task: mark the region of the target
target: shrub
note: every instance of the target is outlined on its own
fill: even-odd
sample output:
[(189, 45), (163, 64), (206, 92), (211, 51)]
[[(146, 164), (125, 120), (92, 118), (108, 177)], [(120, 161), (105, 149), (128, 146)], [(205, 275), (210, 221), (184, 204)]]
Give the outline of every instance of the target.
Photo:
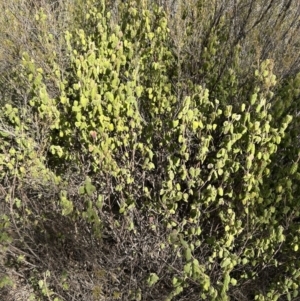
[[(298, 231), (298, 153), (292, 142), (297, 136), (296, 100), (298, 96), (298, 76), (291, 71), (286, 78), (283, 71), (276, 77), (276, 57), (269, 58), (252, 67), (238, 63), (242, 48), (235, 44), (231, 50), (226, 43), (231, 28), (226, 20), (217, 19), (217, 25), (202, 23), (197, 23), (213, 32), (213, 36), (199, 38), (205, 45), (199, 57), (185, 51), (180, 41), (193, 42), (193, 25), (188, 12), (180, 11), (179, 21), (189, 19), (186, 30), (181, 36), (177, 28), (170, 27), (166, 13), (161, 7), (147, 8), (140, 2), (120, 3), (113, 15), (104, 1), (79, 3), (78, 18), (64, 35), (64, 58), (71, 65), (60, 64), (59, 56), (47, 56), (47, 71), (29, 53), (24, 51), (18, 73), (14, 75), (16, 83), (26, 87), (27, 104), (7, 102), (0, 111), (1, 127), (0, 179), (3, 196), (1, 223), (1, 265), (7, 267), (0, 286), (14, 285), (26, 287), (32, 300), (224, 300), (236, 299), (277, 300), (296, 298), (299, 290)], [(231, 53), (230, 69), (223, 65), (222, 46)], [(199, 0), (196, 13), (209, 12), (210, 4)], [(225, 70), (220, 78), (214, 67), (216, 62)], [(280, 100), (283, 96), (288, 102), (280, 108)], [(246, 86), (240, 85), (247, 71)]]

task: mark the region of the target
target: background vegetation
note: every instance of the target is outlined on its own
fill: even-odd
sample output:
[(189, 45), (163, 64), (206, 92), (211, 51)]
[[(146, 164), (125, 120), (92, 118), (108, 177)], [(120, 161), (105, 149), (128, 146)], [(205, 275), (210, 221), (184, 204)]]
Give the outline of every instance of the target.
[(300, 157), (298, 104), (300, 91), (299, 30), (300, 5), (298, 1), (268, 0), (247, 0), (129, 1), (123, 2), (103, 0), (31, 1), (18, 0), (11, 2), (1, 0), (0, 31), (0, 140), (0, 300), (178, 300), (251, 301), (298, 300), (300, 275), (299, 245), (300, 217), (298, 161)]

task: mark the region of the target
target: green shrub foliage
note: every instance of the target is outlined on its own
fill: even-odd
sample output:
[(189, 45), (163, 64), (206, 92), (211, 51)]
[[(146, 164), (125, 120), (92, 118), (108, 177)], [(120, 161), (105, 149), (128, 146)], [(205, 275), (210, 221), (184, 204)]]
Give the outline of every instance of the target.
[[(28, 276), (28, 285), (32, 287), (31, 300), (70, 300), (77, 288), (72, 277), (77, 273), (95, 279), (83, 288), (78, 300), (208, 300), (254, 300), (291, 300), (297, 297), (300, 278), (299, 243), (298, 161), (299, 157), (297, 99), (299, 95), (299, 74), (279, 81), (274, 73), (275, 60), (267, 59), (247, 71), (247, 83), (240, 89), (241, 65), (237, 63), (241, 54), (238, 43), (232, 47), (231, 65), (219, 79), (214, 71), (215, 65), (224, 62), (218, 53), (229, 34), (225, 19), (214, 26), (199, 60), (205, 62), (199, 70), (192, 70), (200, 79), (206, 77), (204, 85), (182, 74), (195, 63), (188, 57), (179, 58), (165, 11), (158, 6), (149, 10), (141, 3), (131, 1), (118, 5), (118, 18), (102, 2), (86, 1), (83, 19), (65, 33), (66, 61), (71, 62), (68, 68), (61, 68), (56, 56), (49, 57), (52, 70), (45, 73), (32, 56), (24, 52), (17, 81), (28, 84), (28, 103), (18, 105), (8, 102), (1, 108), (0, 144), (1, 218), (0, 222), (1, 264), (8, 266), (0, 281), (0, 288), (18, 284), (11, 270), (19, 270)], [(84, 266), (71, 267), (70, 262), (77, 257), (87, 259)], [(49, 92), (49, 73), (57, 94)], [(59, 261), (59, 267), (48, 258), (67, 258)], [(187, 40), (191, 33), (187, 30), (183, 35)], [(71, 252), (65, 249), (69, 241)]]

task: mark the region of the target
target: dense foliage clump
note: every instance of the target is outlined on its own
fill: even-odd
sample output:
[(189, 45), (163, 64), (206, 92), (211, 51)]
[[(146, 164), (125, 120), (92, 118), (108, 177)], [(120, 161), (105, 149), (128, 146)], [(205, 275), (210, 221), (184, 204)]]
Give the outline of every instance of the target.
[[(294, 2), (253, 0), (249, 1), (219, 1), (193, 0), (181, 2), (131, 1), (126, 2), (102, 1), (44, 1), (35, 2), (18, 0), (12, 5), (1, 3), (7, 15), (0, 19), (0, 32), (3, 42), (0, 48), (1, 73), (0, 148), (0, 292), (3, 300), (237, 300), (298, 300), (300, 274), (299, 245), (300, 216), (299, 191), (299, 115), (297, 110), (300, 91), (299, 54), (299, 20), (300, 6)], [(13, 23), (8, 31), (8, 15)]]

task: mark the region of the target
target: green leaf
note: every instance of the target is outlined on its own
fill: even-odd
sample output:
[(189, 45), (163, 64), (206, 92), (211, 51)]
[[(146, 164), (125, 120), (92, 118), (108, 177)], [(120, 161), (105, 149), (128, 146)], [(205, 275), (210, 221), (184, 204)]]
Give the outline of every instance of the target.
[(236, 286), (237, 284), (237, 280), (235, 278), (231, 278), (231, 280), (230, 281), (233, 286)]
[(92, 185), (90, 181), (86, 181), (85, 185), (85, 189), (86, 193), (90, 196), (96, 191), (96, 187), (93, 185)]
[(179, 283), (180, 283), (178, 278), (177, 277), (173, 277), (172, 282), (172, 283), (175, 288), (178, 284)]
[(192, 257), (191, 249), (190, 248), (186, 248), (184, 251), (185, 259), (188, 261), (190, 261)]
[(203, 281), (203, 284), (202, 285), (204, 290), (207, 291), (209, 290), (210, 286), (210, 281), (209, 277), (205, 275), (206, 276)]
[(83, 186), (79, 187), (79, 194), (83, 195), (84, 193), (85, 195), (85, 188), (86, 187)]
[(3, 137), (8, 137), (10, 134), (8, 132), (2, 131), (0, 129), (0, 135)]
[(184, 271), (189, 277), (191, 275), (192, 271), (192, 264), (193, 263), (189, 262), (188, 263), (184, 265)]
[(250, 101), (251, 105), (254, 105), (257, 99), (257, 95), (255, 92), (251, 97)]
[(179, 120), (174, 120), (173, 119), (172, 124), (175, 129), (178, 125), (179, 123)]
[(150, 273), (150, 275), (147, 280), (147, 282), (150, 287), (154, 285), (154, 284), (158, 282), (159, 278), (156, 273)]
[(83, 108), (87, 108), (86, 107), (88, 103), (88, 99), (86, 97), (82, 96), (81, 95), (80, 102), (80, 103)]
[(174, 179), (174, 175), (173, 171), (169, 171), (169, 179), (172, 180)]
[(114, 97), (112, 93), (110, 92), (106, 92), (105, 95), (106, 99), (110, 102), (113, 103), (114, 99)]
[(230, 258), (226, 258), (221, 262), (221, 266), (220, 264), (221, 268), (224, 268), (228, 266), (231, 262)]

